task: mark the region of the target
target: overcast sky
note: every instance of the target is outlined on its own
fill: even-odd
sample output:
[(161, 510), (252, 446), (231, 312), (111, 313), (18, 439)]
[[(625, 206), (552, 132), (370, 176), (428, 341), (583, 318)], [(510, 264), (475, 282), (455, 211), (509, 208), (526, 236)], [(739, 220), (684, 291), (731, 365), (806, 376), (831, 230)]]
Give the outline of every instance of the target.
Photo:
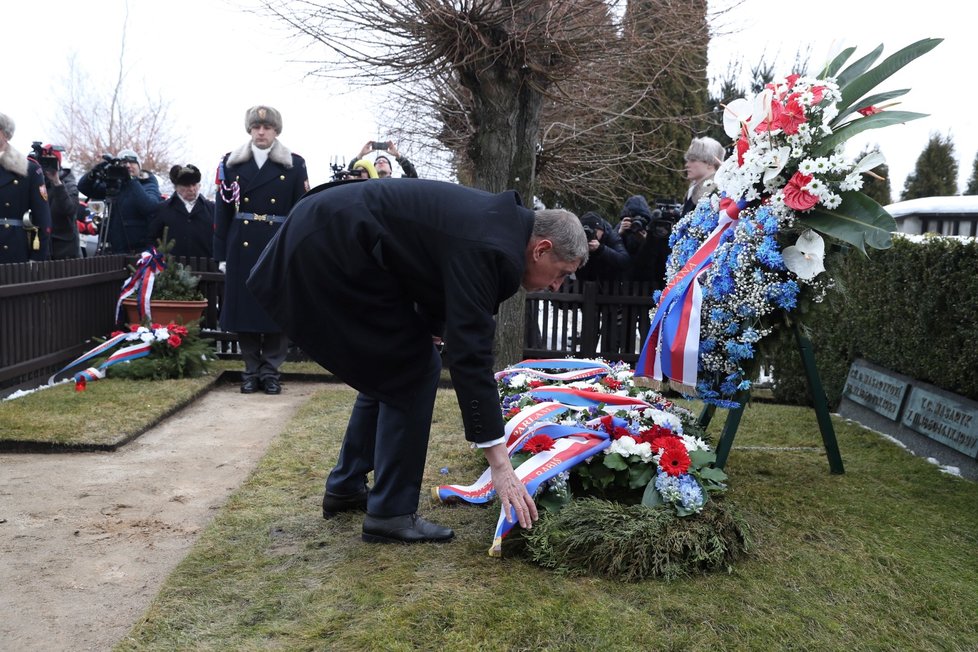
[[(249, 105), (270, 103), (283, 113), (282, 142), (306, 158), (312, 184), (329, 180), (331, 157), (350, 158), (365, 141), (389, 135), (379, 133), (373, 114), (386, 109), (379, 91), (348, 94), (334, 82), (306, 76), (311, 66), (296, 61), (316, 58), (315, 51), (306, 50), (277, 23), (237, 9), (241, 5), (224, 0), (174, 0), (164, 3), (130, 1), (125, 72), (128, 97), (160, 93), (169, 100), (173, 132), (183, 138), (185, 162), (194, 163), (211, 176), (222, 154), (247, 141), (242, 118)], [(746, 0), (719, 18), (710, 52), (710, 73), (721, 76), (731, 61), (774, 61), (781, 73), (788, 73), (797, 51), (810, 45), (812, 60), (820, 65), (833, 47), (855, 45), (862, 54), (883, 42), (884, 56), (922, 37), (942, 37), (946, 41), (882, 85), (881, 89), (911, 88), (900, 108), (930, 114), (927, 119), (870, 132), (849, 146), (854, 156), (865, 143), (878, 143), (889, 162), (895, 200), (931, 133), (950, 134), (954, 140), (962, 190), (978, 150), (978, 120), (974, 118), (978, 89), (970, 70), (978, 54), (972, 21), (962, 19), (959, 1), (877, 3), (827, 0), (812, 6), (772, 0)], [(52, 141), (51, 125), (67, 60), (73, 52), (77, 63), (107, 95), (117, 74), (121, 31), (125, 9), (125, 0), (48, 0), (41, 4), (15, 3), (5, 7), (4, 53), (0, 109), (18, 123), (13, 144), (25, 153), (33, 140)], [(403, 152), (416, 163), (422, 176), (432, 176), (422, 159), (408, 147)], [(710, 0), (713, 10), (730, 6), (730, 0)]]

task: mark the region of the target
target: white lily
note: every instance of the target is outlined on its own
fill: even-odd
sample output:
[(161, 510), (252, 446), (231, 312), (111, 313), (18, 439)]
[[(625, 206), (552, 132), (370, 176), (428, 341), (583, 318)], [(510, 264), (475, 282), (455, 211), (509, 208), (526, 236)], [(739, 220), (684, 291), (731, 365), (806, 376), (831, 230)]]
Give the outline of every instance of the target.
[(800, 278), (804, 280), (810, 280), (825, 270), (824, 265), (824, 241), (821, 236), (809, 229), (801, 234), (795, 245), (787, 247), (781, 252), (786, 267)]

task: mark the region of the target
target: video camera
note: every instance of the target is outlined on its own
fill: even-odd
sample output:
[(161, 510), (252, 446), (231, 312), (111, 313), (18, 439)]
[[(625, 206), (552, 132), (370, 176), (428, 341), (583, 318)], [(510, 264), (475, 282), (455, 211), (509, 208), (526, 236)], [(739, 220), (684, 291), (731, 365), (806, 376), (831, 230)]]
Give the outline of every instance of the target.
[(32, 149), (35, 159), (44, 172), (57, 172), (60, 168), (60, 160), (58, 156), (55, 152), (64, 152), (65, 148), (59, 145), (44, 146), (39, 140), (32, 143)]
[(102, 156), (103, 162), (95, 166), (89, 173), (93, 181), (97, 183), (102, 182), (105, 187), (107, 197), (113, 197), (118, 195), (122, 189), (123, 183), (131, 177), (130, 171), (126, 160), (118, 158), (106, 154)]
[(673, 200), (655, 200), (655, 208), (651, 211), (652, 219), (651, 224), (647, 226), (653, 237), (667, 238), (671, 235), (672, 228), (681, 217), (682, 204), (677, 203)]

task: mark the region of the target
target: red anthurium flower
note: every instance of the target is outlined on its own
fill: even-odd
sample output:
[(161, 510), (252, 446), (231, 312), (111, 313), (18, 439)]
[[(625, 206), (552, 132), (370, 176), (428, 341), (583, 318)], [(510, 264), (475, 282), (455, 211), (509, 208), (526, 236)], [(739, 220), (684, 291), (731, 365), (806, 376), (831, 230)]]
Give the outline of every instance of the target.
[(659, 460), (659, 468), (672, 476), (678, 476), (687, 472), (690, 464), (690, 460), (684, 446), (679, 441), (679, 445), (672, 445), (664, 449)]
[(812, 104), (815, 105), (819, 104), (822, 100), (824, 98), (825, 86), (815, 86), (810, 89), (813, 95), (813, 100)]
[(803, 188), (812, 181), (812, 175), (805, 175), (800, 172), (796, 172), (789, 181), (784, 190), (784, 201), (785, 205), (792, 209), (802, 211), (808, 210), (817, 204), (819, 200), (817, 196), (812, 194)]
[(523, 450), (528, 452), (534, 454), (550, 450), (553, 448), (554, 440), (549, 436), (542, 434), (538, 434), (528, 439), (523, 446)]
[(167, 343), (173, 348), (178, 348), (182, 342), (181, 337), (175, 334), (171, 334), (167, 340)]
[(736, 143), (736, 147), (738, 167), (742, 167), (744, 162), (744, 154), (749, 150), (750, 146), (748, 139), (743, 135)]
[(792, 94), (784, 106), (784, 110), (780, 115), (778, 119), (778, 125), (786, 135), (797, 134), (799, 125), (804, 124), (807, 120), (802, 106), (798, 100), (798, 94)]
[(800, 77), (800, 74), (791, 74), (786, 77), (786, 84), (789, 90), (793, 88), (795, 84)]
[(877, 114), (883, 111), (875, 106), (868, 106), (858, 109), (857, 108), (857, 112), (864, 116), (869, 116)]

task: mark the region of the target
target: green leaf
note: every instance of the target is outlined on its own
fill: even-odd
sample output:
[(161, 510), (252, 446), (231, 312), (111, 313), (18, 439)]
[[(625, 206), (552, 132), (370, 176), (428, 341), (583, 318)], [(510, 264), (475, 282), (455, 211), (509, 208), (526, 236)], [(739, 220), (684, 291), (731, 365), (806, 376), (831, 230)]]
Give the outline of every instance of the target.
[(856, 47), (850, 47), (842, 50), (825, 68), (819, 76), (819, 78), (833, 77), (836, 73), (845, 63), (848, 59), (855, 51)]
[(708, 466), (716, 461), (716, 456), (714, 452), (705, 450), (694, 450), (688, 452), (689, 457), (691, 462), (691, 466), (695, 469), (701, 469)]
[(721, 469), (710, 467), (699, 470), (698, 474), (700, 478), (714, 482), (721, 483), (728, 479), (728, 475)]
[(642, 466), (632, 466), (629, 470), (629, 488), (634, 489), (647, 485), (651, 481), (655, 474), (654, 474), (652, 465), (646, 465)]
[(855, 103), (843, 112), (840, 113), (832, 122), (833, 129), (842, 127), (836, 127), (842, 124), (843, 120), (857, 111), (862, 108), (870, 106), (875, 106), (892, 99), (905, 95), (911, 89), (901, 89), (897, 90), (880, 93), (867, 97), (859, 102)]
[(922, 39), (900, 50), (887, 58), (876, 67), (857, 77), (841, 89), (842, 97), (838, 107), (840, 112), (848, 108), (882, 82), (914, 60), (936, 47), (944, 39)]
[(605, 456), (603, 462), (604, 466), (610, 469), (619, 470), (625, 470), (628, 468), (628, 464), (624, 458), (618, 453), (612, 453)]
[(821, 207), (814, 209), (810, 212), (801, 214), (801, 224), (853, 245), (866, 255), (865, 245), (878, 249), (888, 249), (892, 244), (891, 233), (896, 230), (895, 220), (877, 202), (861, 192), (850, 191), (841, 193), (842, 203), (838, 208), (831, 210)]
[(876, 49), (854, 62), (844, 70), (837, 75), (836, 81), (840, 88), (844, 87), (858, 76), (863, 74), (878, 58), (883, 51), (883, 44), (880, 44)]
[(656, 490), (654, 480), (648, 483), (643, 494), (642, 505), (648, 507), (653, 507), (660, 506), (665, 504), (659, 492)]
[(840, 127), (822, 141), (818, 148), (813, 148), (812, 155), (814, 157), (827, 155), (838, 146), (849, 140), (853, 136), (867, 130), (885, 127), (895, 124), (903, 123), (924, 117), (928, 114), (902, 111), (884, 111), (873, 115), (859, 118)]

